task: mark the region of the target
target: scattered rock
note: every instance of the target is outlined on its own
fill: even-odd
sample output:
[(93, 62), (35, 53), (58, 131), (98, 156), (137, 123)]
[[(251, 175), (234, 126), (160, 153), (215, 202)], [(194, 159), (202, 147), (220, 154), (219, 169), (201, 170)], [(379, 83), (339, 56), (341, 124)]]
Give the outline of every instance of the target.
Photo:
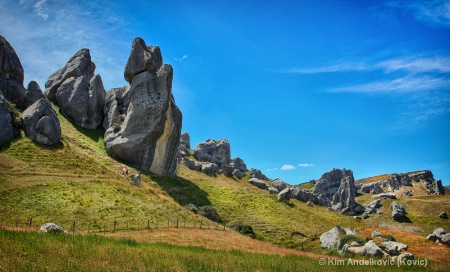
[(228, 177), (232, 177), (233, 175), (233, 171), (234, 171), (233, 167), (229, 165), (223, 164), (221, 168), (222, 169), (222, 173), (226, 176)]
[(412, 190), (408, 190), (404, 192), (404, 196), (408, 197), (413, 196)]
[(381, 206), (381, 199), (376, 199), (378, 200), (375, 200), (371, 202), (367, 205), (368, 213), (371, 214), (376, 213)]
[(248, 170), (246, 165), (244, 161), (240, 158), (239, 157), (235, 157), (230, 160), (230, 166), (231, 166), (235, 169), (237, 169), (242, 172), (247, 172), (250, 170)]
[(278, 194), (279, 192), (277, 188), (270, 186), (268, 188), (269, 193), (272, 194)]
[(280, 179), (278, 178), (277, 178), (272, 181), (272, 186), (276, 188), (280, 191), (281, 191), (288, 187), (286, 183)]
[(45, 224), (41, 226), (39, 232), (46, 233), (61, 233), (68, 234), (68, 232), (61, 227), (53, 223), (45, 223)]
[(382, 193), (372, 196), (374, 198), (385, 198), (396, 199), (396, 194), (394, 193)]
[(441, 219), (448, 219), (448, 216), (446, 212), (441, 212), (439, 216)]
[(45, 98), (41, 98), (29, 107), (21, 114), (20, 119), (24, 130), (27, 136), (28, 137), (35, 142), (46, 145), (53, 145), (59, 143), (61, 140), (61, 132), (60, 123), (56, 113), (53, 109), (50, 102)]
[(363, 220), (364, 219), (368, 219), (369, 218), (369, 214), (366, 212), (361, 216)]
[(357, 204), (353, 207), (353, 211), (356, 213), (362, 213), (366, 211), (364, 210), (366, 210), (364, 206)]
[[(0, 135), (0, 146), (1, 146), (12, 141), (13, 140), (15, 135), (12, 117), (8, 109), (8, 106), (6, 101), (4, 97), (3, 96), (2, 92), (0, 92), (0, 128), (1, 126)], [(1, 35), (0, 38), (1, 40)]]
[(215, 176), (218, 172), (219, 168), (217, 164), (213, 163), (205, 163), (207, 164), (202, 164), (202, 168), (201, 171), (207, 175), (210, 176)]
[(278, 195), (278, 201), (281, 202), (288, 203), (290, 201), (291, 197), (291, 191), (289, 187), (281, 191)]
[(256, 178), (262, 180), (268, 180), (268, 178), (259, 170), (252, 168), (251, 168), (249, 172), (250, 172), (250, 178)]
[(396, 242), (390, 241), (385, 241), (387, 242), (383, 242), (380, 246), (380, 248), (386, 252), (391, 255), (396, 255), (400, 253), (400, 251), (409, 249), (408, 248), (408, 246), (404, 244)]
[(233, 176), (234, 176), (238, 179), (242, 179), (244, 175), (243, 174), (239, 169), (235, 169), (233, 172)]
[(450, 247), (450, 233), (448, 233), (442, 228), (436, 228), (432, 234), (428, 235), (426, 239), (434, 242), (438, 242), (449, 245)]
[(426, 239), (430, 241), (436, 242), (438, 238), (435, 234), (431, 234), (426, 237)]
[(385, 252), (379, 247), (371, 240), (369, 240), (362, 248), (362, 250), (361, 255), (370, 256), (386, 257), (389, 255)]
[(403, 205), (395, 201), (391, 203), (392, 218), (395, 220), (402, 220), (404, 219), (406, 214), (406, 210), (404, 206)]
[(180, 135), (180, 144), (184, 146), (186, 147), (184, 148), (190, 149), (190, 135), (186, 132), (185, 132)]
[(138, 187), (140, 186), (141, 182), (141, 178), (140, 173), (136, 174), (131, 174), (130, 177), (132, 181), (132, 184)]
[(410, 260), (414, 260), (414, 255), (408, 252), (403, 252), (405, 253), (401, 253), (398, 257), (398, 259), (401, 263), (403, 259)]
[(372, 236), (371, 234), (372, 239), (376, 238), (377, 237), (381, 237), (382, 235), (382, 233), (378, 232), (380, 231), (374, 230), (372, 232)]
[(255, 178), (252, 178), (248, 180), (249, 183), (261, 189), (265, 189), (264, 190), (268, 189), (269, 186), (263, 181), (259, 179)]
[[(330, 204), (330, 200), (328, 199), (323, 195), (317, 195), (309, 191), (307, 191), (297, 186), (292, 186), (294, 187), (290, 187), (291, 197), (300, 201), (304, 202), (311, 201), (315, 204), (323, 206), (329, 206)], [(328, 208), (332, 209), (331, 207)]]
[[(107, 153), (112, 157), (140, 169), (147, 170), (157, 174), (168, 175), (173, 175), (177, 173), (178, 150), (180, 139), (182, 120), (182, 114), (175, 103), (172, 93), (172, 85), (173, 71), (171, 66), (166, 64), (155, 70), (158, 65), (145, 66), (148, 61), (161, 58), (161, 56), (152, 56), (148, 58), (143, 39), (135, 38), (125, 72), (125, 76), (131, 84), (128, 93), (129, 105), (123, 122), (119, 128), (110, 127), (106, 130), (104, 140)], [(140, 69), (142, 62), (145, 67), (145, 71), (137, 73)], [(149, 50), (154, 54), (160, 50)], [(134, 60), (141, 63), (134, 65)], [(144, 59), (139, 61), (139, 55)]]
[(314, 207), (314, 203), (312, 201), (308, 201), (307, 204), (308, 206), (313, 207)]
[(194, 157), (198, 160), (204, 162), (209, 162), (217, 164), (220, 167), (225, 164), (225, 165), (229, 165), (230, 161), (230, 146), (229, 141), (225, 139), (215, 140), (209, 139), (204, 142), (197, 144), (194, 150)]
[(356, 233), (353, 229), (349, 228), (343, 228), (339, 226), (335, 226), (335, 227), (321, 235), (320, 238), (321, 247), (324, 248), (336, 249), (339, 250), (343, 245), (340, 244), (340, 241), (341, 235), (355, 235)]

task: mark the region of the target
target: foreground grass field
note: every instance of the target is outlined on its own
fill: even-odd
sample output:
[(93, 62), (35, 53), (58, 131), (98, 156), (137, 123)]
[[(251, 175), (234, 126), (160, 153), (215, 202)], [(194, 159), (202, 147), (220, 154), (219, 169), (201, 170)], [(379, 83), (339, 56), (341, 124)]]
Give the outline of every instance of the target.
[[(140, 243), (128, 238), (118, 239), (112, 239), (99, 236), (78, 236), (56, 235), (11, 231), (0, 229), (0, 271), (141, 271), (336, 271), (341, 270), (347, 272), (349, 268), (353, 271), (421, 271), (427, 268), (421, 265), (384, 266), (380, 265), (348, 265), (349, 259), (342, 259), (344, 263), (337, 263), (337, 259), (330, 257), (319, 259), (293, 255), (274, 255), (247, 253), (239, 251), (223, 251), (206, 249), (201, 247), (184, 247), (165, 244), (152, 244)], [(436, 269), (446, 271), (444, 266)]]

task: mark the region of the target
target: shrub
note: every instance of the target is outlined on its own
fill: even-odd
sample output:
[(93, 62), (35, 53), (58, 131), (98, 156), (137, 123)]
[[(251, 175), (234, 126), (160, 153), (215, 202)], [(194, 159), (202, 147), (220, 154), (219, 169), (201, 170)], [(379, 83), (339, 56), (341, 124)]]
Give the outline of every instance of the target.
[(210, 205), (205, 205), (207, 206), (202, 206), (198, 208), (198, 214), (199, 214), (215, 222), (220, 223), (221, 223), (221, 219), (214, 206)]
[(242, 223), (243, 222), (239, 222), (232, 226), (232, 230), (233, 229), (238, 232), (244, 235), (248, 236), (252, 238), (256, 238), (256, 234), (255, 234), (251, 225), (247, 225)]
[(386, 239), (386, 240), (395, 242), (396, 241), (395, 237), (389, 234), (385, 235), (382, 235), (382, 238)]
[(196, 207), (197, 206), (191, 203), (190, 203), (184, 207), (186, 208), (186, 209), (190, 211), (195, 213), (196, 215), (198, 212), (198, 208)]
[(340, 239), (340, 245), (342, 246), (346, 244), (350, 243), (354, 241), (364, 244), (364, 239), (360, 237), (353, 235), (342, 235)]

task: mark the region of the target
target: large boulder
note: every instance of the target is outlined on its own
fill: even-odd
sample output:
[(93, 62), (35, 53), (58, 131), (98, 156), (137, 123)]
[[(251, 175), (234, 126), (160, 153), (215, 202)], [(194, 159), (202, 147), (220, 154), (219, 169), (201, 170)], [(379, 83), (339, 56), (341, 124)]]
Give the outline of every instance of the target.
[(221, 168), (222, 169), (222, 173), (226, 176), (228, 177), (232, 177), (233, 175), (233, 171), (234, 171), (233, 167), (229, 165), (223, 164)]
[(400, 253), (400, 251), (404, 251), (408, 249), (408, 246), (404, 244), (398, 242), (390, 241), (384, 241), (380, 246), (381, 249), (391, 255), (396, 255)]
[(197, 160), (205, 162), (209, 162), (217, 164), (220, 168), (224, 164), (229, 165), (230, 161), (230, 145), (228, 139), (223, 139), (215, 140), (209, 139), (204, 142), (197, 144), (194, 150), (194, 156)]
[(277, 178), (272, 181), (272, 186), (278, 189), (278, 191), (281, 191), (288, 187), (286, 183), (282, 180), (278, 178)]
[(190, 146), (190, 135), (186, 132), (182, 133), (181, 132), (180, 139), (180, 145), (183, 145), (186, 146), (184, 147), (188, 149), (192, 148)]
[(401, 174), (395, 174), (389, 177), (387, 180), (383, 181), (384, 184), (387, 188), (389, 190), (392, 192), (399, 189), (403, 186), (412, 186), (412, 182), (409, 175), (405, 173)]
[(269, 185), (263, 181), (259, 179), (255, 178), (252, 178), (248, 180), (249, 183), (261, 189), (264, 189), (265, 190), (269, 188)]
[(262, 180), (269, 180), (261, 171), (257, 169), (251, 168), (249, 172), (250, 176), (250, 178), (256, 178)]
[(280, 192), (278, 193), (277, 198), (278, 196), (278, 201), (281, 202), (288, 203), (290, 201), (291, 197), (291, 188), (287, 187), (289, 188), (286, 188)]
[(24, 77), (24, 70), (21, 63), (19, 58), (14, 49), (11, 45), (4, 37), (0, 35), (0, 91), (5, 99), (19, 106), (24, 106), (25, 94), (26, 91), (23, 85)]
[(248, 172), (249, 170), (247, 168), (246, 164), (242, 159), (238, 157), (235, 157), (230, 160), (230, 166), (231, 166), (235, 169), (237, 169), (242, 172)]
[(0, 91), (0, 142), (0, 146), (1, 146), (13, 140), (15, 135), (12, 117), (8, 109), (8, 106), (6, 101), (4, 98), (2, 93)]
[(28, 137), (35, 142), (40, 143), (46, 145), (51, 145), (59, 143), (61, 139), (61, 132), (60, 123), (56, 113), (53, 109), (50, 102), (44, 97), (40, 99), (30, 106), (22, 113), (20, 117), (23, 129)]
[(328, 231), (324, 233), (320, 236), (320, 243), (322, 248), (339, 249), (341, 249), (343, 245), (341, 245), (341, 241), (340, 240), (342, 235), (355, 235), (355, 231), (353, 229), (349, 228), (343, 228), (339, 226), (335, 226), (335, 227)]
[(309, 191), (307, 191), (297, 186), (293, 186), (290, 191), (291, 193), (291, 197), (300, 201), (305, 202), (311, 201), (312, 202), (317, 205), (326, 206), (330, 206), (330, 200), (323, 195), (318, 195), (313, 193)]
[(202, 166), (201, 171), (207, 175), (210, 176), (214, 176), (218, 173), (219, 169), (218, 165), (214, 163), (205, 163), (207, 164), (202, 164)]
[(45, 224), (41, 226), (39, 232), (44, 233), (59, 233), (68, 234), (68, 232), (61, 227), (53, 223), (45, 223)]
[(313, 194), (318, 195), (322, 195), (329, 200), (329, 204), (332, 209), (341, 213), (350, 215), (354, 213), (353, 208), (355, 204), (356, 188), (354, 182), (353, 171), (344, 169), (343, 170), (337, 169), (333, 169), (333, 170), (322, 175), (321, 177), (310, 191)]
[(104, 114), (105, 92), (100, 75), (94, 75), (95, 69), (95, 65), (93, 61), (92, 63), (89, 49), (81, 49), (70, 59), (64, 67), (54, 72), (48, 79), (45, 85), (46, 89), (45, 94), (49, 100), (56, 103), (60, 107), (61, 113), (74, 123), (82, 127), (89, 129), (94, 129), (103, 124)]
[[(105, 131), (105, 145), (107, 153), (112, 157), (140, 169), (147, 170), (158, 174), (173, 175), (177, 174), (177, 156), (180, 139), (182, 120), (182, 114), (175, 102), (172, 91), (173, 68), (167, 64), (162, 66), (154, 65), (147, 65), (147, 59), (141, 60), (139, 56), (147, 58), (148, 53), (142, 39), (137, 38), (133, 41), (133, 45), (124, 75), (131, 84), (128, 92), (129, 104), (122, 124), (118, 128), (110, 127)], [(134, 61), (144, 63), (145, 70), (132, 67), (141, 67), (141, 64), (133, 64)], [(149, 58), (158, 60), (161, 55)], [(154, 49), (152, 54), (157, 54), (159, 50)]]
[(403, 220), (405, 217), (406, 213), (406, 209), (403, 205), (395, 201), (391, 203), (392, 218), (395, 220)]
[(362, 184), (360, 189), (362, 193), (366, 193), (375, 194), (383, 193), (383, 189), (381, 187), (381, 182), (374, 182), (370, 183)]
[(25, 99), (24, 103), (25, 107), (26, 108), (30, 106), (38, 100), (42, 98), (45, 98), (45, 96), (41, 89), (39, 85), (36, 81), (30, 81), (27, 87), (25, 95)]
[(434, 193), (437, 195), (445, 195), (445, 191), (441, 180), (436, 180), (434, 183)]
[(236, 179), (241, 179), (243, 178), (245, 174), (244, 174), (238, 169), (234, 169), (233, 173), (232, 173), (234, 177), (238, 178)]
[(129, 92), (130, 86), (119, 87), (110, 89), (106, 94), (105, 98), (104, 111), (104, 115), (103, 128), (106, 130), (111, 127), (114, 127), (114, 130), (119, 131), (125, 119), (130, 101)]
[(389, 255), (379, 247), (371, 240), (369, 240), (362, 248), (361, 256), (362, 255), (369, 256), (386, 257)]

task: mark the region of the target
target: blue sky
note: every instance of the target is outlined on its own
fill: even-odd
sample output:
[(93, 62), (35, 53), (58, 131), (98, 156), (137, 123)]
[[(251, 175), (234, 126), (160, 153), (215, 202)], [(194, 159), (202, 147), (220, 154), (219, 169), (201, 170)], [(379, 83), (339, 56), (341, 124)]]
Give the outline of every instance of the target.
[(258, 168), (271, 178), (279, 177), (289, 183), (295, 184), (315, 179), (333, 168), (352, 169), (356, 179), (386, 173), (397, 173), (425, 169), (432, 170), (436, 178), (450, 185), (450, 1), (218, 1), (195, 1), (29, 0), (1, 0), (0, 34), (6, 37), (18, 53), (25, 70), (25, 85), (31, 80), (36, 80), (42, 88), (51, 73), (64, 65), (71, 56), (81, 48), (89, 48), (106, 89), (126, 85), (123, 74), (133, 38), (140, 35), (148, 45), (160, 45), (164, 61), (174, 67), (173, 94), (183, 114), (183, 131), (190, 132), (192, 145), (208, 139), (228, 138), (233, 156), (242, 157), (249, 167)]

